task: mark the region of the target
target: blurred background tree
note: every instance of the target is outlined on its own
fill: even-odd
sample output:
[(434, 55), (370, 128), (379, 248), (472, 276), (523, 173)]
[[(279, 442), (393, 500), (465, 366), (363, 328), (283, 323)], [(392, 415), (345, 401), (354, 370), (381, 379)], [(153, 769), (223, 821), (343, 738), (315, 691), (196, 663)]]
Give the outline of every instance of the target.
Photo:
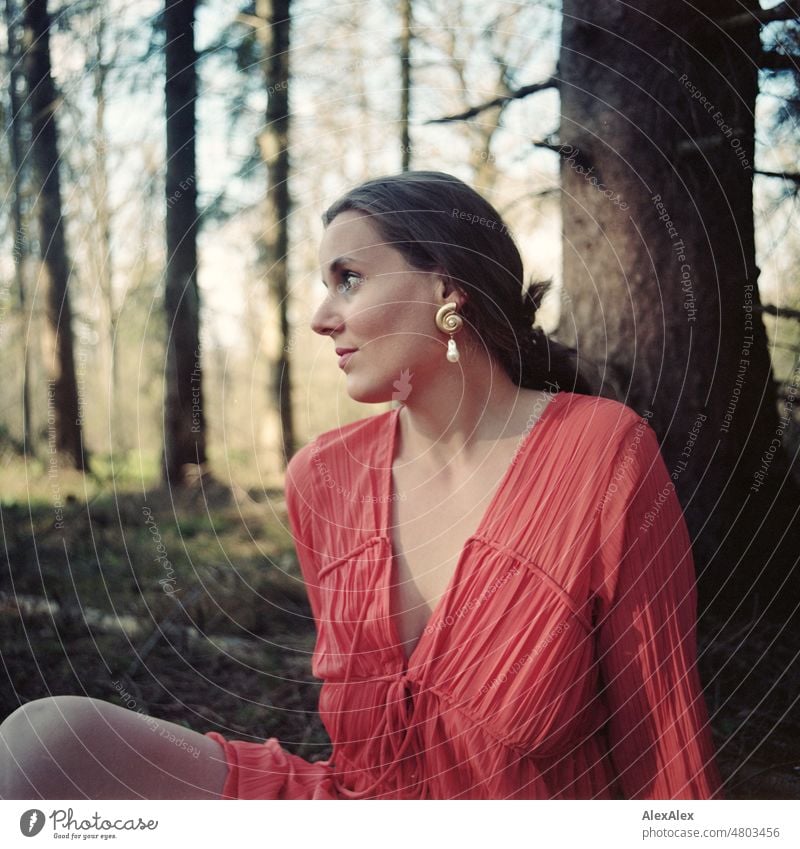
[(28, 155), (31, 162), (31, 179), (35, 213), (38, 220), (39, 278), (46, 291), (47, 332), (43, 335), (44, 361), (48, 373), (47, 416), (51, 454), (59, 454), (72, 466), (82, 470), (88, 466), (88, 453), (82, 442), (82, 412), (75, 366), (70, 289), (70, 262), (67, 247), (62, 206), (57, 118), (58, 102), (51, 71), (50, 36), (51, 23), (46, 0), (34, 0), (25, 5), (23, 14), (22, 61), (26, 80), (30, 126)]
[(164, 433), (164, 480), (168, 485), (179, 486), (184, 482), (186, 466), (204, 467), (206, 460), (202, 354), (200, 347), (200, 301), (197, 280), (198, 267), (197, 238), (198, 231), (196, 141), (197, 56), (194, 44), (194, 25), (197, 3), (193, 0), (166, 0), (164, 8), (165, 92), (166, 122), (166, 238), (167, 260), (165, 279), (165, 306), (167, 329), (167, 348), (165, 368)]

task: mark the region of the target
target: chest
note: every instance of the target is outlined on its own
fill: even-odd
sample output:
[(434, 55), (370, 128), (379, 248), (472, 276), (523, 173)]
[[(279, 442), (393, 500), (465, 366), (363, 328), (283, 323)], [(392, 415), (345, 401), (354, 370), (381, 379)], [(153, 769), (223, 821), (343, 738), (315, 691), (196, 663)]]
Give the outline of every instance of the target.
[(442, 598), (451, 586), (457, 566), (465, 544), (483, 524), (509, 459), (498, 454), (498, 458), (468, 480), (422, 480), (413, 472), (398, 470), (393, 472), (394, 494), (391, 516), (392, 559), (390, 593), (392, 615), (405, 655), (409, 657)]

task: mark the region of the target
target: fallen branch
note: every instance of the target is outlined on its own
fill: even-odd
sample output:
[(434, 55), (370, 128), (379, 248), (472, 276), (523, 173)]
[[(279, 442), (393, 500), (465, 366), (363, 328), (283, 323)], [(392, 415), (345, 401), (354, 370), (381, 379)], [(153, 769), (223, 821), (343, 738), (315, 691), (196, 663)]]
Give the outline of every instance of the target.
[[(201, 585), (194, 585), (189, 591), (185, 600), (178, 599), (178, 605), (160, 622), (156, 623), (155, 627), (140, 649), (136, 652), (136, 656), (130, 664), (125, 673), (129, 678), (133, 677), (162, 638), (167, 638), (167, 632), (175, 627), (178, 617), (186, 613), (186, 607), (194, 602), (206, 589)], [(184, 633), (194, 635), (195, 629), (183, 627)]]

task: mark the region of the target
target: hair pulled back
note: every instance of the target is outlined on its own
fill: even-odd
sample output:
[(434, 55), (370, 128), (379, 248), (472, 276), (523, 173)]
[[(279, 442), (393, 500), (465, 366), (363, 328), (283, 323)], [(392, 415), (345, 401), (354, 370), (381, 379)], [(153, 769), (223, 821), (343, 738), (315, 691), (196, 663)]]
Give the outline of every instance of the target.
[(534, 326), (535, 316), (551, 282), (536, 282), (524, 287), (522, 260), (514, 239), (496, 209), (474, 189), (452, 175), (434, 171), (413, 171), (372, 179), (348, 191), (330, 206), (322, 218), (326, 228), (337, 215), (349, 210), (364, 212), (385, 242), (400, 252), (413, 269), (440, 272), (468, 296), (459, 312), (518, 387), (554, 391), (563, 390), (593, 395), (590, 383), (578, 370), (576, 351), (548, 338), (542, 329)]

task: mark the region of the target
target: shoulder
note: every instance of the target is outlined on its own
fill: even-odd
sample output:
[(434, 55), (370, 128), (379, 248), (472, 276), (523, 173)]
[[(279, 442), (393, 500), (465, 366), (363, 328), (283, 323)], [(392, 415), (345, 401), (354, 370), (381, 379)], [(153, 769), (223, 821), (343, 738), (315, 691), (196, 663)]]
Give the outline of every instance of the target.
[(581, 432), (575, 431), (575, 436), (584, 446), (581, 457), (585, 469), (591, 468), (598, 489), (594, 492), (596, 510), (601, 512), (605, 521), (616, 524), (629, 508), (635, 498), (653, 498), (653, 493), (673, 486), (661, 450), (659, 438), (651, 423), (654, 413), (646, 408), (641, 415), (629, 406), (613, 399), (572, 395), (576, 403), (571, 412), (574, 424), (582, 426)]
[(301, 447), (292, 457), (287, 467), (286, 478), (287, 490), (291, 487), (307, 494), (313, 486), (315, 476), (323, 482), (335, 466), (352, 465), (367, 467), (374, 464), (369, 462), (381, 450), (393, 410), (389, 410), (325, 431)]
[(320, 558), (335, 557), (358, 544), (361, 539), (376, 533), (382, 526), (383, 505), (378, 497), (381, 485), (385, 483), (386, 462), (391, 445), (391, 428), (394, 409), (325, 431), (298, 450), (287, 466), (285, 491), (287, 507), (291, 518), (310, 536), (313, 527), (315, 543)]
[(558, 400), (563, 404), (560, 415), (553, 417), (552, 434), (559, 447), (556, 461), (565, 479), (571, 481), (585, 493), (591, 491), (593, 498), (601, 501), (608, 489), (615, 491), (635, 491), (643, 477), (655, 470), (659, 474), (663, 465), (658, 438), (650, 424), (652, 412), (646, 409), (641, 415), (629, 406), (617, 400), (602, 397), (565, 393), (565, 397)]
[[(628, 441), (636, 430), (649, 429), (649, 420), (652, 414), (648, 409), (641, 415), (629, 406), (619, 401), (604, 397), (565, 392), (562, 416), (565, 425), (603, 449), (618, 449)], [(612, 456), (616, 451), (612, 450)]]
[(610, 426), (625, 428), (644, 418), (633, 409), (624, 403), (607, 397), (586, 395), (568, 392), (564, 392), (566, 404), (572, 415), (588, 420), (596, 426)]

